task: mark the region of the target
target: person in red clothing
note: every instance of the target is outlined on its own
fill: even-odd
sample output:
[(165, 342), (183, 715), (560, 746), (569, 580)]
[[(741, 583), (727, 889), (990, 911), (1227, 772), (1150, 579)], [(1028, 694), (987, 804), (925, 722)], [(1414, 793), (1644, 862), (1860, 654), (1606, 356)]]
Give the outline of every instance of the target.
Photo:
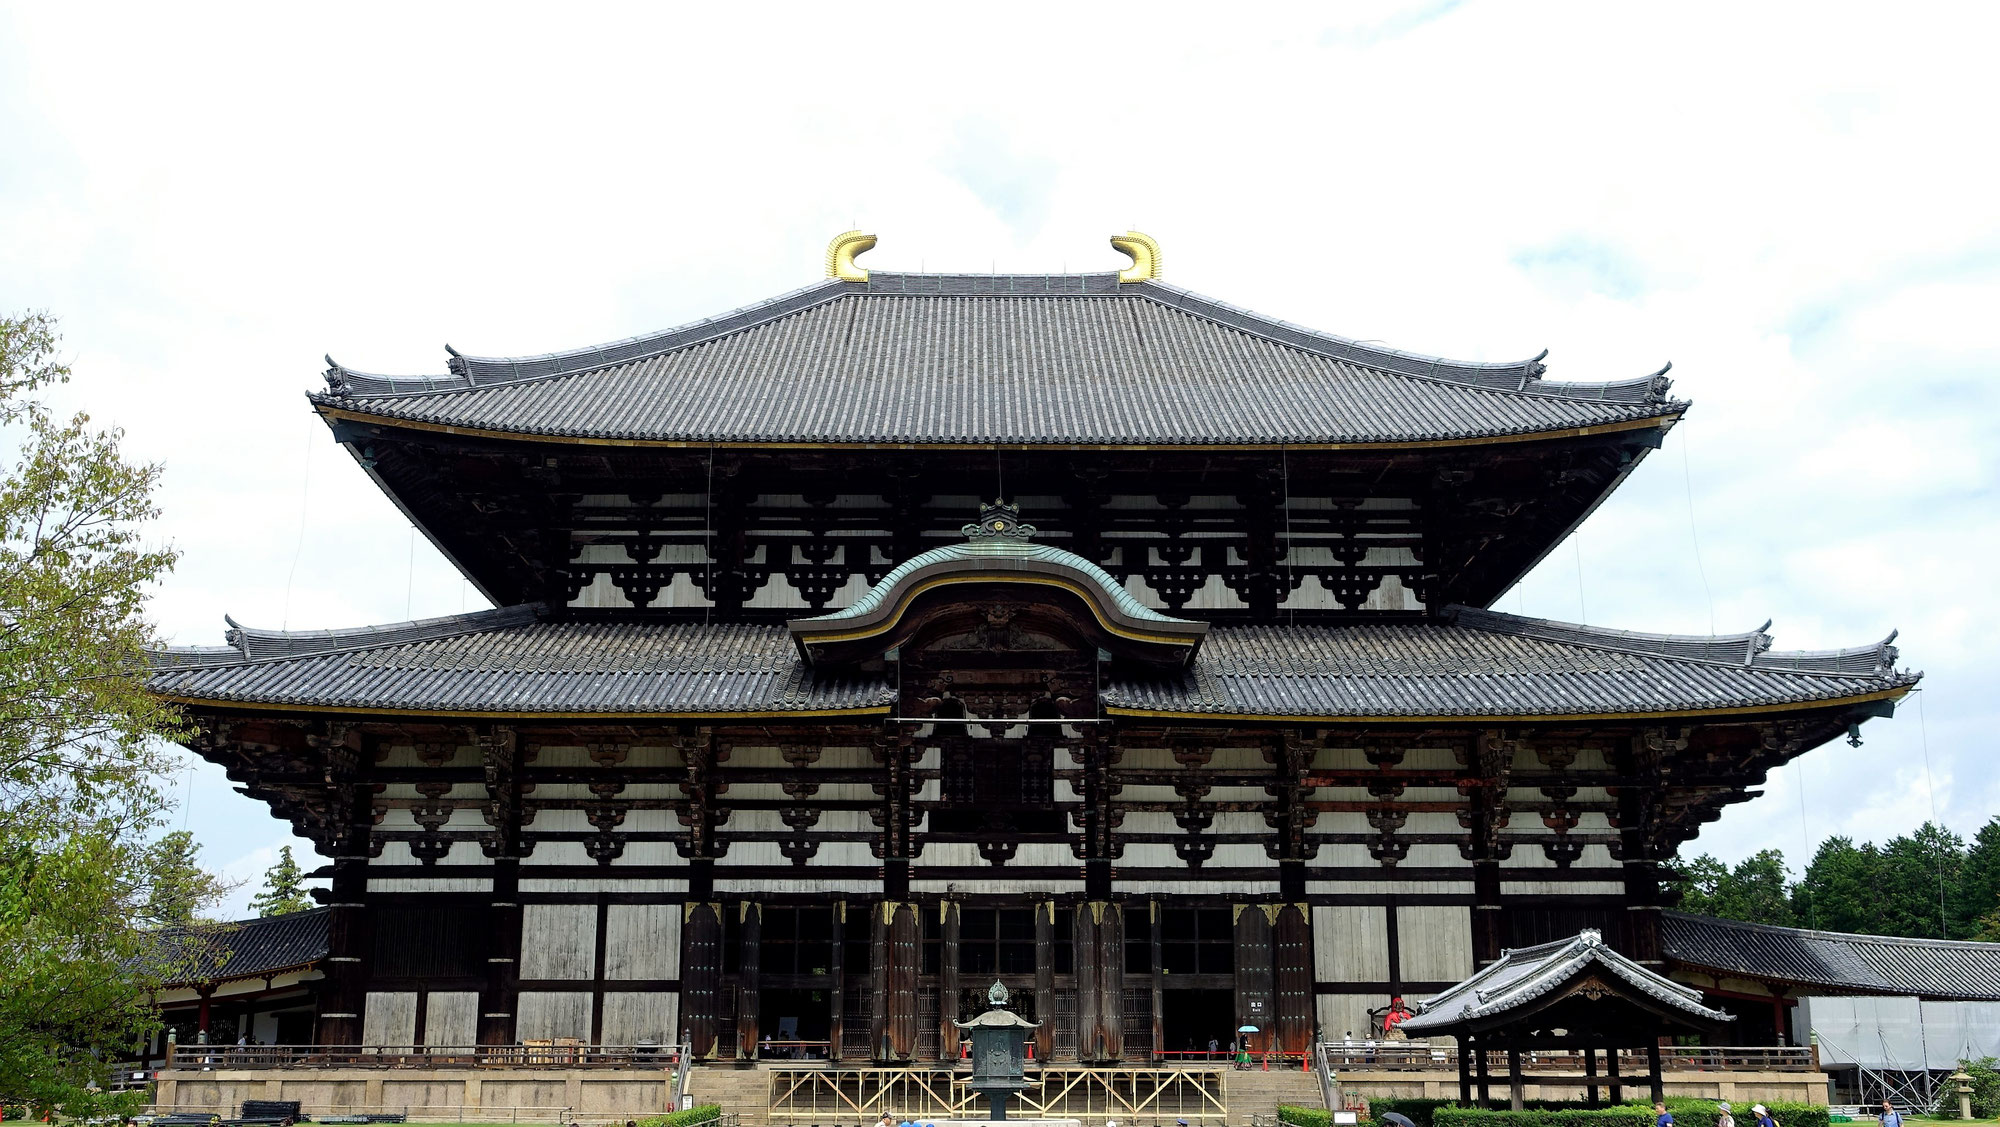
[(1390, 1005), (1382, 1020), (1382, 1031), (1385, 1039), (1398, 1040), (1404, 1039), (1404, 1035), (1400, 1032), (1399, 1027), (1403, 1021), (1412, 1016), (1413, 1012), (1405, 1003), (1400, 994), (1391, 997)]

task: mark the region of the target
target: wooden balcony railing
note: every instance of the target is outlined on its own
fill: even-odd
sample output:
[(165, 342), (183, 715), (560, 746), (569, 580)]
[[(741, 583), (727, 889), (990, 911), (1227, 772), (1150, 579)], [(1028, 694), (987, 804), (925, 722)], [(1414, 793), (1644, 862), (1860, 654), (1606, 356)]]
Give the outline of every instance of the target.
[(444, 1068), (598, 1068), (674, 1070), (680, 1065), (680, 1049), (670, 1045), (592, 1045), (569, 1039), (553, 1039), (498, 1046), (290, 1046), (181, 1044), (169, 1047), (166, 1069), (250, 1069), (343, 1067), (397, 1069)]
[[(166, 1069), (380, 1068), (385, 1069), (458, 1068), (601, 1068), (674, 1070), (682, 1063), (677, 1046), (590, 1045), (566, 1038), (497, 1046), (302, 1046), (177, 1045), (169, 1048)], [(1660, 1049), (1662, 1069), (1669, 1072), (1718, 1071), (1810, 1072), (1819, 1069), (1811, 1047), (1766, 1046), (1674, 1047)], [(1395, 1071), (1458, 1071), (1457, 1051), (1420, 1042), (1335, 1042), (1325, 1044), (1328, 1064), (1338, 1072)], [(1523, 1068), (1530, 1073), (1583, 1073), (1582, 1053), (1558, 1051), (1523, 1052)], [(1157, 1062), (1129, 1061), (1115, 1067), (1229, 1067), (1239, 1062), (1233, 1053), (1173, 1053)], [(828, 1047), (825, 1042), (790, 1042), (774, 1046), (768, 1063), (823, 1060)], [(1306, 1063), (1299, 1055), (1251, 1053), (1251, 1068), (1302, 1069)], [(1620, 1053), (1620, 1070), (1627, 1078), (1644, 1076), (1647, 1066), (1643, 1050)], [(1506, 1075), (1505, 1054), (1489, 1053), (1489, 1070), (1495, 1075)], [(835, 1067), (869, 1067), (865, 1062), (851, 1061)], [(1605, 1071), (1601, 1054), (1597, 1071)]]

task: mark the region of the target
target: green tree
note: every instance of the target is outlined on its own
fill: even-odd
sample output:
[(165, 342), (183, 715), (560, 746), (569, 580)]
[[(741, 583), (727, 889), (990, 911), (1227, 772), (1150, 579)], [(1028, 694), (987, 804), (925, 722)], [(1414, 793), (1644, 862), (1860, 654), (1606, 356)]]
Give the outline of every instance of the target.
[(1927, 822), (1912, 834), (1893, 838), (1882, 847), (1883, 864), (1878, 888), (1879, 920), (1872, 930), (1879, 934), (1938, 939), (1949, 938), (1949, 901), (1964, 861), (1964, 841), (1942, 827)]
[(1729, 876), (1729, 868), (1711, 854), (1703, 853), (1691, 859), (1676, 859), (1669, 868), (1668, 886), (1678, 897), (1678, 909), (1697, 915), (1718, 916), (1715, 904), (1717, 889)]
[(1961, 866), (1956, 887), (1950, 891), (1953, 938), (1974, 939), (1991, 937), (1983, 933), (1988, 919), (2000, 922), (2000, 816), (1987, 821), (1972, 839)]
[(84, 413), (59, 418), (34, 396), (70, 376), (57, 354), (55, 325), (43, 314), (0, 319), (0, 422), (19, 444), (11, 466), (0, 474), (0, 1092), (41, 1112), (57, 1108), (78, 1117), (124, 1110), (134, 1100), (91, 1091), (102, 1072), (101, 1051), (131, 1044), (153, 1021), (144, 999), (149, 977), (161, 973), (143, 928), (191, 915), (208, 890), (188, 876), (194, 860), (190, 844), (158, 833), (166, 804), (160, 783), (175, 753), (165, 739), (181, 734), (182, 720), (171, 707), (144, 691), (148, 652), (157, 640), (144, 614), (144, 591), (172, 567), (174, 552), (145, 542), (160, 468), (124, 461), (118, 431), (94, 428)]
[(1795, 923), (1788, 872), (1781, 850), (1761, 851), (1738, 863), (1732, 870), (1708, 853), (1676, 865), (1670, 884), (1681, 894), (1680, 909), (1693, 913), (1743, 921), (1788, 926)]
[(290, 844), (281, 847), (279, 860), (266, 871), (263, 889), (250, 901), (250, 907), (261, 917), (265, 917), (306, 910), (314, 907), (314, 903), (304, 888), (305, 874), (294, 859)]
[(1857, 845), (1848, 837), (1836, 836), (1823, 841), (1793, 894), (1795, 917), (1806, 926), (1822, 930), (1880, 934), (1879, 900), (1877, 890), (1882, 862), (1880, 851), (1872, 844)]
[(158, 839), (145, 854), (141, 871), (146, 897), (141, 913), (147, 922), (163, 925), (186, 925), (198, 922), (198, 909), (219, 900), (234, 885), (222, 881), (201, 867), (198, 858), (199, 849), (191, 834), (184, 830), (169, 833)]

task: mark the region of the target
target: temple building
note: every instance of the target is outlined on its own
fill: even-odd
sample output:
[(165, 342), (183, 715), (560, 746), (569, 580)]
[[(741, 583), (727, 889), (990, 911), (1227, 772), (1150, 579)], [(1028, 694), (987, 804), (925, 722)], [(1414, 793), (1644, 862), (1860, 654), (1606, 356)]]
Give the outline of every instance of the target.
[[(830, 248), (826, 281), (691, 325), (593, 348), (514, 359), (451, 353), (443, 374), (392, 378), (330, 364), (310, 404), (359, 466), (497, 609), (393, 625), (302, 632), (230, 625), (225, 646), (161, 652), (151, 684), (199, 725), (190, 745), (319, 848), (331, 879), (311, 1038), (323, 1046), (689, 1043), (707, 1061), (784, 1054), (879, 1066), (949, 1061), (995, 979), (1007, 985), (1044, 1062), (1145, 1065), (1251, 1028), (1250, 1049), (1303, 1053), (1315, 1035), (1367, 1031), (1393, 996), (1426, 997), (1519, 949), (1596, 932), (1635, 966), (1668, 973), (1667, 940), (1696, 926), (1666, 916), (1661, 864), (1777, 767), (1890, 711), (1916, 683), (1888, 641), (1825, 652), (1781, 652), (1762, 629), (1714, 637), (1668, 636), (1518, 617), (1493, 606), (1640, 466), (1687, 410), (1662, 372), (1607, 383), (1547, 380), (1543, 358), (1471, 364), (1392, 350), (1269, 319), (1164, 283), (1151, 239), (1121, 235), (1125, 271), (1043, 276), (871, 272), (855, 260), (875, 240), (850, 232)], [(1755, 944), (1719, 945), (1715, 963), (1753, 956)], [(1755, 968), (1708, 967), (1739, 985)]]

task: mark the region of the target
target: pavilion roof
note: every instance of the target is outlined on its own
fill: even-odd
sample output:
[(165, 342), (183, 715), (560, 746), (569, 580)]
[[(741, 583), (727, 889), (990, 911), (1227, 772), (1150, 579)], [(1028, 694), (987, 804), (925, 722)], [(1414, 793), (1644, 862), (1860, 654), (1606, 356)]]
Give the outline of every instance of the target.
[(1506, 1023), (1515, 1014), (1527, 1015), (1587, 971), (1596, 970), (1607, 984), (1653, 1001), (1658, 1007), (1692, 1022), (1706, 1023), (1732, 1020), (1729, 1014), (1703, 1005), (1700, 991), (1663, 977), (1605, 945), (1598, 930), (1585, 930), (1575, 937), (1533, 947), (1504, 951), (1499, 959), (1467, 979), (1419, 1004), (1417, 1014), (1405, 1020), (1399, 1028), (1415, 1037)]
[(1669, 398), (1665, 373), (1614, 382), (1566, 383), (1543, 380), (1542, 357), (1507, 363), (1458, 362), (1387, 349), (1288, 324), (1155, 281), (1119, 283), (1117, 275), (960, 275), (875, 273), (865, 283), (830, 280), (692, 325), (576, 351), (513, 359), (452, 355), (445, 375), (409, 377), (370, 375), (329, 361), (328, 390), (311, 398), (330, 419), (357, 418), (478, 434), (613, 443), (833, 445), (1248, 446), (1443, 443), (1672, 424), (1687, 404)]
[[(1622, 632), (1457, 608), (1451, 620), (1384, 624), (1213, 625), (1189, 669), (1170, 676), (1116, 669), (1103, 701), (1114, 714), (1321, 718), (1618, 718), (1797, 708), (1891, 698), (1906, 692), (1919, 675), (1895, 669), (1896, 651), (1889, 643), (1822, 653), (1774, 653), (1762, 631), (1707, 639)], [(669, 716), (803, 715), (888, 710), (897, 694), (888, 674), (810, 668), (801, 661), (785, 625), (658, 621), (624, 622), (557, 620), (535, 605), (348, 631), (232, 630), (228, 647), (179, 647), (156, 653), (151, 689), (190, 703), (356, 711), (385, 710), (482, 715)]]
[(1669, 911), (1662, 914), (1663, 953), (1677, 965), (1731, 975), (1871, 994), (1913, 995), (1929, 999), (2000, 1000), (2000, 943), (1931, 940), (1810, 930), (1719, 919)]

